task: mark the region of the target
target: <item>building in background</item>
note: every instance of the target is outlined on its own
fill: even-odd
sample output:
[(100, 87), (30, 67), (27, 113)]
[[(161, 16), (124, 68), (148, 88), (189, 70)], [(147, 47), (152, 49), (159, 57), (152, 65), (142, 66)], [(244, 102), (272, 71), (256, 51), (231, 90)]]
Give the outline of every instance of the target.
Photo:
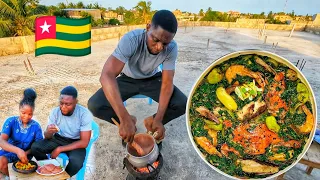
[(294, 20), (293, 19), (291, 16), (287, 15), (274, 15), (274, 19), (278, 20), (282, 22), (286, 22)]
[(195, 14), (187, 12), (181, 12), (181, 11), (177, 9), (173, 11), (173, 13), (179, 22), (180, 21), (194, 21), (196, 16)]
[(230, 17), (239, 18), (241, 14), (241, 13), (237, 11), (233, 11), (231, 10), (227, 12), (228, 16)]
[(101, 11), (98, 9), (63, 9), (63, 11), (66, 11), (69, 17), (74, 18), (82, 18), (81, 13), (82, 12), (86, 12), (90, 14), (94, 19), (95, 20), (101, 19)]
[(118, 14), (116, 12), (112, 11), (107, 11), (103, 13), (103, 18), (107, 20), (113, 19), (117, 19), (118, 18)]

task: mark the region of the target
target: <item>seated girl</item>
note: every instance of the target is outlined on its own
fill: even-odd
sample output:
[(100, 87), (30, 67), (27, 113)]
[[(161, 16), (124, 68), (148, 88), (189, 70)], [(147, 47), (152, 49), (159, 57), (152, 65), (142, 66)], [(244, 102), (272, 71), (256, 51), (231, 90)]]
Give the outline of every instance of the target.
[(27, 163), (32, 157), (30, 149), (32, 143), (43, 139), (43, 134), (40, 126), (38, 122), (32, 119), (35, 105), (36, 93), (33, 89), (29, 88), (24, 90), (24, 96), (19, 105), (19, 109), (20, 115), (16, 116), (9, 117), (4, 123), (2, 129), (0, 141), (0, 147), (2, 148), (0, 151), (0, 172), (8, 176), (8, 164), (19, 160), (24, 163)]

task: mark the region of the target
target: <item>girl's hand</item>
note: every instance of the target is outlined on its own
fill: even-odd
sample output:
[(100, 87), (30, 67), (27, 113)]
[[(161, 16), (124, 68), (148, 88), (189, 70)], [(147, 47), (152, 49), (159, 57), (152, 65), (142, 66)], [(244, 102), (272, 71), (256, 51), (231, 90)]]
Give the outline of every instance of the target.
[(29, 160), (28, 161), (27, 155), (25, 151), (21, 149), (19, 149), (17, 153), (16, 153), (18, 157), (22, 163), (27, 164)]

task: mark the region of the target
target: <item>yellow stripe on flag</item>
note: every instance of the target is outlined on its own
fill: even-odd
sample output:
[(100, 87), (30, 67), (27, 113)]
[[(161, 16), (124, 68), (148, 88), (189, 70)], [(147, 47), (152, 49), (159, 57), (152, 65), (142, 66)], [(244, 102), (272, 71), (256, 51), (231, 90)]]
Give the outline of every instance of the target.
[(54, 39), (44, 39), (42, 40), (36, 41), (36, 49), (38, 48), (45, 47), (49, 47), (47, 46), (53, 47), (57, 47), (69, 49), (82, 49), (87, 48), (91, 46), (91, 40), (79, 41), (69, 41)]
[(82, 26), (67, 26), (69, 25), (56, 24), (56, 32), (60, 32), (74, 34), (80, 34), (88, 32), (90, 32), (91, 28), (91, 24), (84, 25)]

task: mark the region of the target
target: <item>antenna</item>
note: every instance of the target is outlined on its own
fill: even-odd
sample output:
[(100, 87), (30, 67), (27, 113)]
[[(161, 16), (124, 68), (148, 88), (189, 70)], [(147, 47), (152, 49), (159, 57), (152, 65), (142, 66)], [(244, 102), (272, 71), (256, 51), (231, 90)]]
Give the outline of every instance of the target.
[(285, 12), (285, 9), (287, 5), (288, 0), (286, 0), (284, 7), (283, 12)]

